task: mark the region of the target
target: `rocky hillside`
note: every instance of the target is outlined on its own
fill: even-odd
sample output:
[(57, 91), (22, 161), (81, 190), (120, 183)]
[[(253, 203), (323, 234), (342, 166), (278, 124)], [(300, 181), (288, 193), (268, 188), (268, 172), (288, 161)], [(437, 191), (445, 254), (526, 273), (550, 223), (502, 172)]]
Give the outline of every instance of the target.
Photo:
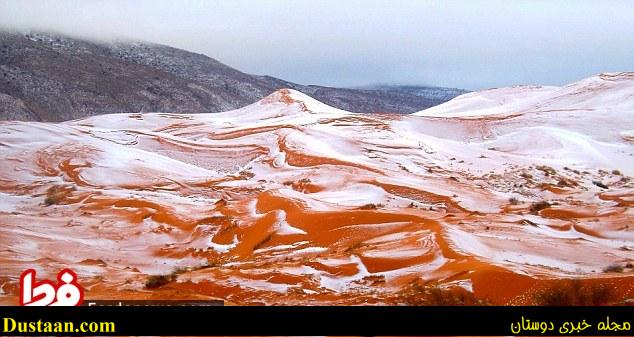
[(196, 113), (225, 111), (242, 107), (252, 103), (280, 88), (291, 88), (301, 91), (335, 107), (356, 112), (394, 112), (409, 113), (442, 103), (463, 92), (455, 89), (435, 88), (427, 95), (418, 91), (394, 90), (390, 88), (364, 89), (348, 89), (300, 85), (268, 76), (257, 76), (243, 73), (207, 56), (157, 44), (133, 42), (99, 43), (43, 33), (16, 33), (0, 32), (0, 120), (61, 121), (112, 113), (150, 112)]
[(397, 93), (401, 94), (414, 95), (428, 99), (435, 100), (442, 102), (448, 101), (458, 96), (470, 92), (463, 89), (439, 87), (427, 86), (399, 85), (376, 85), (367, 87), (366, 89), (389, 92), (390, 93)]

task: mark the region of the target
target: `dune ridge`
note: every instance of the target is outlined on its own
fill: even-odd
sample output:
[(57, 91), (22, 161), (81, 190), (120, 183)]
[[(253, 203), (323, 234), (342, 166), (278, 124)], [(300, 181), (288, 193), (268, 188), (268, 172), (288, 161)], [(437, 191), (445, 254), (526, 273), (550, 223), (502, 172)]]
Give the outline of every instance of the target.
[[(0, 303), (15, 302), (17, 277), (25, 268), (36, 268), (42, 277), (52, 277), (60, 268), (71, 267), (77, 272), (89, 298), (220, 298), (238, 304), (540, 304), (540, 292), (571, 278), (609, 287), (615, 303), (626, 301), (634, 295), (634, 235), (632, 205), (634, 201), (634, 148), (630, 135), (634, 127), (634, 74), (612, 72), (560, 87), (519, 86), (465, 94), (441, 105), (411, 115), (359, 114), (333, 108), (297, 91), (284, 88), (247, 107), (221, 113), (188, 115), (163, 113), (102, 115), (63, 123), (0, 122), (0, 289)], [(177, 275), (163, 286), (149, 290), (145, 284), (152, 275)]]

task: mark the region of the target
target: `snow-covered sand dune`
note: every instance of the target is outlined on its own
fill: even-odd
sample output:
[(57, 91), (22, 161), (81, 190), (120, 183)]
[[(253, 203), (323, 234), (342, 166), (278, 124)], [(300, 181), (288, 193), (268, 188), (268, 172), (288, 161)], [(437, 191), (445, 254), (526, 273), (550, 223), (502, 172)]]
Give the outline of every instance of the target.
[[(634, 73), (603, 74), (562, 87), (521, 86), (470, 93), (433, 108), (409, 115), (354, 114), (328, 106), (294, 90), (280, 90), (250, 106), (217, 114), (184, 115), (164, 113), (104, 115), (60, 124), (8, 122), (0, 123), (0, 265), (0, 301), (14, 301), (17, 277), (23, 269), (35, 267), (44, 276), (52, 276), (63, 267), (74, 267), (86, 285), (88, 298), (191, 298), (220, 297), (236, 303), (418, 304), (429, 286), (438, 287), (454, 295), (497, 303), (536, 303), (531, 294), (560, 278), (577, 278), (610, 283), (618, 300), (634, 295), (634, 272), (628, 263), (634, 260), (633, 204), (634, 200)], [(178, 280), (153, 291), (143, 288), (149, 275), (170, 273), (178, 269)]]

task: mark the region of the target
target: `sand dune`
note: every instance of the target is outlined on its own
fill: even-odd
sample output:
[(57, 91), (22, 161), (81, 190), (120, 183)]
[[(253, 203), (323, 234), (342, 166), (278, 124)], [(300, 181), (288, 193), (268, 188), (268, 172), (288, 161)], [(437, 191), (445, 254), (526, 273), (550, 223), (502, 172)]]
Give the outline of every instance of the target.
[[(333, 108), (296, 91), (283, 89), (248, 107), (216, 114), (110, 114), (65, 123), (1, 122), (0, 131), (0, 303), (15, 302), (18, 276), (25, 268), (36, 268), (42, 276), (52, 277), (64, 266), (76, 270), (89, 298), (220, 298), (238, 304), (439, 304), (439, 294), (450, 304), (540, 304), (538, 293), (566, 278), (610, 287), (614, 303), (634, 297), (634, 230), (633, 226), (634, 176), (634, 74), (602, 74), (561, 88), (526, 86), (495, 89), (466, 94), (439, 106), (410, 115), (356, 114)], [(153, 290), (144, 287), (149, 276), (174, 273), (177, 279)]]

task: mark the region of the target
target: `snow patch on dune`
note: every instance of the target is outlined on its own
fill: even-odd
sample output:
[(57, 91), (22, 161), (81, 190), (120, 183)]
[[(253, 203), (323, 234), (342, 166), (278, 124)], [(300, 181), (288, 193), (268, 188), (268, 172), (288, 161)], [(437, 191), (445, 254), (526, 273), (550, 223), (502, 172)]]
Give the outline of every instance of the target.
[(276, 216), (276, 220), (275, 227), (277, 228), (276, 233), (280, 235), (288, 235), (299, 234), (304, 235), (308, 233), (303, 230), (292, 226), (286, 221), (286, 213), (282, 210), (278, 210)]
[(575, 132), (547, 126), (538, 126), (525, 128), (503, 135), (492, 141), (483, 143), (488, 147), (500, 152), (522, 156), (530, 156), (530, 158), (545, 160), (552, 165), (560, 166), (571, 165), (610, 167), (614, 164), (618, 157), (617, 151), (624, 146), (598, 142), (588, 136)]
[(541, 99), (556, 90), (556, 87), (532, 86), (518, 86), (514, 87), (492, 89), (464, 94), (453, 99), (447, 102), (413, 114), (413, 115), (425, 117), (444, 117), (475, 118), (484, 116), (508, 114), (521, 111), (532, 105), (536, 101)]

